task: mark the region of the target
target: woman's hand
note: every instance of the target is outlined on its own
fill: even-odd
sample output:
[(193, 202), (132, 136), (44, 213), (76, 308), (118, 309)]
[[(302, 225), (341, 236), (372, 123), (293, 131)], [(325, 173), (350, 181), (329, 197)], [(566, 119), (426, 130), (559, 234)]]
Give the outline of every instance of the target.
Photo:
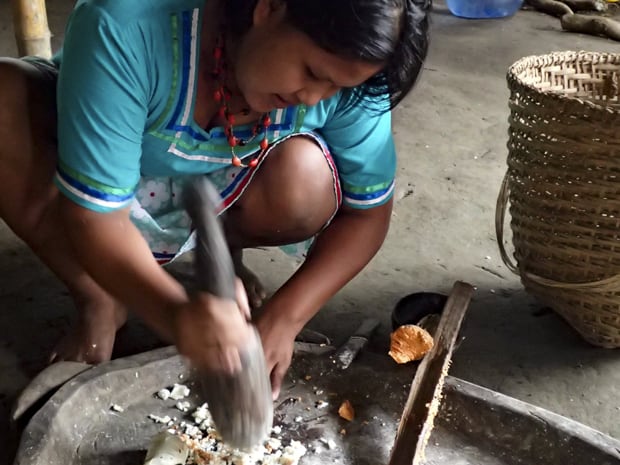
[(250, 313), (247, 296), (240, 280), (236, 281), (236, 302), (220, 298), (207, 293), (199, 293), (193, 296), (190, 301), (175, 308), (174, 323), (174, 341), (180, 353), (190, 359), (196, 367), (213, 371), (220, 371), (231, 374), (241, 369), (240, 351), (250, 338), (251, 327), (249, 323)]
[(330, 298), (335, 294), (366, 265), (379, 249), (387, 233), (392, 209), (392, 200), (384, 205), (365, 210), (355, 210), (344, 205), (329, 226), (318, 236), (305, 262), (296, 272), (269, 300), (261, 310), (261, 314), (257, 320), (257, 325), (262, 341), (266, 359), (271, 375), (272, 390), (275, 398), (278, 396), (283, 378), (291, 362), (296, 335)]
[(298, 332), (296, 326), (288, 322), (285, 318), (276, 316), (272, 317), (268, 311), (261, 314), (256, 323), (257, 328), (261, 338), (268, 371), (270, 374), (273, 400), (277, 399), (280, 393), (282, 381), (291, 363), (294, 349), (294, 344), (295, 338)]

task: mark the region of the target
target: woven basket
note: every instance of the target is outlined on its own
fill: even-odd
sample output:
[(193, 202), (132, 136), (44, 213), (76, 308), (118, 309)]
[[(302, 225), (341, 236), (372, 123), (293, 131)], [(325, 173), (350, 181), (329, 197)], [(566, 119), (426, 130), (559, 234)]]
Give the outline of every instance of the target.
[[(501, 254), (506, 265), (520, 276), (525, 289), (560, 314), (591, 344), (608, 348), (620, 348), (620, 54), (581, 52), (561, 52), (523, 58), (511, 67), (507, 77), (510, 90), (510, 118), (508, 168), (498, 199), (496, 214), (496, 231)], [(515, 265), (504, 248), (504, 221), (508, 202), (510, 209)]]

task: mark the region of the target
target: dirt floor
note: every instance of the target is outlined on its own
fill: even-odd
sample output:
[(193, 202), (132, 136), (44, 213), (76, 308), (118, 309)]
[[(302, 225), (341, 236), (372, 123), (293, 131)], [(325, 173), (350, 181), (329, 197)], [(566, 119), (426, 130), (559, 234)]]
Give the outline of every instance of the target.
[[(452, 17), (441, 1), (435, 3), (433, 19), (432, 48), (419, 86), (395, 112), (394, 125), (400, 160), (393, 224), (385, 246), (368, 268), (327, 305), (311, 325), (339, 341), (346, 337), (366, 314), (380, 317), (383, 325), (373, 344), (386, 344), (391, 310), (401, 296), (423, 290), (447, 292), (455, 280), (465, 280), (478, 288), (464, 327), (465, 339), (455, 356), (451, 374), (548, 409), (620, 439), (620, 352), (589, 347), (554, 313), (541, 310), (541, 305), (523, 292), (519, 279), (501, 263), (494, 230), (495, 202), (505, 169), (508, 113), (505, 74), (510, 64), (524, 56), (559, 50), (619, 51), (618, 42), (562, 32), (557, 19), (532, 11), (521, 11), (514, 17), (503, 20), (471, 21)], [(11, 401), (43, 365), (55, 340), (65, 331), (74, 311), (63, 287), (4, 226), (0, 225), (0, 434), (0, 465), (9, 464), (8, 417)], [(251, 251), (251, 262), (272, 291), (295, 269), (296, 263), (277, 251)], [(135, 321), (121, 333), (117, 356), (156, 347), (158, 341)], [(48, 11), (56, 49), (60, 45), (65, 21), (73, 1), (47, 0)], [(7, 0), (0, 1), (0, 55), (16, 56)]]

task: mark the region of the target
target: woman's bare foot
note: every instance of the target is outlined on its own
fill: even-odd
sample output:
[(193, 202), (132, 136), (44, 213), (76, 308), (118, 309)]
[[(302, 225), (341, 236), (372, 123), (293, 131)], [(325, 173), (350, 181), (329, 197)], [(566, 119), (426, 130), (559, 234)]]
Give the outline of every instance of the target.
[(78, 306), (78, 319), (57, 345), (50, 357), (50, 363), (64, 360), (69, 361), (75, 361), (96, 364), (110, 360), (114, 345), (116, 333), (125, 323), (127, 319), (127, 311), (109, 295), (95, 300), (92, 299)]
[(244, 265), (242, 258), (242, 251), (233, 251), (232, 254), (236, 275), (240, 278), (244, 285), (251, 309), (254, 310), (260, 309), (267, 297), (267, 294), (257, 275)]

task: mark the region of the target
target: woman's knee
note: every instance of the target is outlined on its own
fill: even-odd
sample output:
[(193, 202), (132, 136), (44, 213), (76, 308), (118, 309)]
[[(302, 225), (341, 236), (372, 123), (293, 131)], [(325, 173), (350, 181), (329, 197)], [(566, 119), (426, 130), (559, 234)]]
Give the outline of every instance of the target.
[(311, 137), (297, 136), (289, 139), (275, 147), (266, 160), (261, 168), (260, 181), (266, 207), (271, 211), (277, 213), (295, 223), (300, 227), (310, 229), (320, 229), (330, 218), (338, 206), (334, 184), (334, 174), (322, 149)]
[(35, 226), (53, 191), (52, 179), (55, 162), (55, 121), (50, 114), (56, 114), (53, 107), (54, 95), (50, 96), (49, 82), (31, 65), (20, 60), (0, 58), (0, 141), (0, 216), (21, 238)]
[[(28, 97), (28, 93), (27, 76), (24, 72), (22, 67), (18, 64), (18, 60), (8, 59), (0, 59), (0, 134), (3, 135), (13, 133), (18, 120), (23, 113), (27, 103)], [(4, 136), (1, 140), (7, 140)]]
[(333, 216), (338, 207), (338, 197), (335, 190), (334, 174), (320, 146), (311, 137), (297, 136), (280, 143), (271, 151), (256, 174), (252, 182), (242, 197), (228, 213), (226, 217), (225, 225), (228, 241), (234, 248), (253, 247), (260, 245), (279, 245), (304, 240), (318, 233)]
[[(31, 64), (18, 59), (6, 58), (0, 58), (0, 132), (2, 136), (8, 135), (12, 136), (8, 140), (21, 140), (20, 133), (30, 132), (31, 127), (35, 125), (48, 132), (55, 131), (55, 81)], [(7, 137), (2, 137), (3, 143), (7, 141)]]

